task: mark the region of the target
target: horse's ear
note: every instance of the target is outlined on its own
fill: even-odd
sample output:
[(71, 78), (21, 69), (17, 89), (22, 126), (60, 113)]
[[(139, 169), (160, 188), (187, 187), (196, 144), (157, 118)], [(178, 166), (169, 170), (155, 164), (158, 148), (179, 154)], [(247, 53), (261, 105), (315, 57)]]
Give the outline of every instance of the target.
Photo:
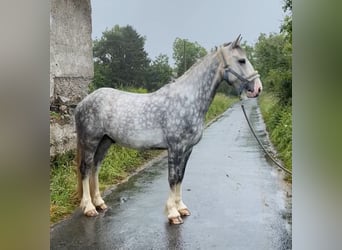
[(239, 34), (239, 35), (236, 39), (232, 44), (232, 48), (235, 48), (240, 46), (240, 43), (242, 39), (241, 34)]

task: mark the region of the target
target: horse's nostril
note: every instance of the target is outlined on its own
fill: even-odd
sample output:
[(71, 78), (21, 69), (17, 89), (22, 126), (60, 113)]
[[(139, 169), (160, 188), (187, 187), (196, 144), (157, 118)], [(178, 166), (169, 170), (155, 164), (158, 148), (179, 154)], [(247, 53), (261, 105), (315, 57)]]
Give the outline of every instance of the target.
[(259, 86), (258, 91), (259, 94), (261, 92), (261, 88)]

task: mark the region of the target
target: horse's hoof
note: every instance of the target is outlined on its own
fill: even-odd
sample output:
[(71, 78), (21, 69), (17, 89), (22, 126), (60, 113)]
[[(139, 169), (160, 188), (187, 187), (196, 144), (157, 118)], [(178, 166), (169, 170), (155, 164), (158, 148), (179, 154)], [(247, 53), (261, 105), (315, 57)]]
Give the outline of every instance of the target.
[(183, 222), (183, 221), (180, 216), (173, 218), (169, 218), (169, 223), (175, 225), (182, 224)]
[(105, 203), (101, 203), (103, 204), (96, 206), (96, 209), (102, 211), (106, 210), (108, 208), (106, 204)]
[(98, 213), (95, 209), (91, 209), (93, 210), (90, 210), (84, 213), (85, 215), (89, 217), (93, 217), (98, 215)]
[(182, 209), (181, 209), (177, 212), (179, 212), (181, 216), (190, 216), (191, 213), (190, 212), (188, 208), (184, 208)]

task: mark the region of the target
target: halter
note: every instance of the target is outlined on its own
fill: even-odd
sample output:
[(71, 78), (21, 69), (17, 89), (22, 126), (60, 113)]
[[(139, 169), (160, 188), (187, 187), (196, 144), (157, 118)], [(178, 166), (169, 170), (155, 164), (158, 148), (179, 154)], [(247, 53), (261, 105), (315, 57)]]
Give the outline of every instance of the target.
[(241, 93), (243, 89), (248, 89), (248, 84), (257, 78), (261, 77), (260, 76), (258, 73), (258, 71), (254, 71), (252, 74), (247, 77), (244, 77), (242, 76), (230, 67), (227, 63), (223, 54), (222, 50), (221, 49), (221, 53), (224, 63), (224, 72), (223, 79), (230, 83), (229, 78), (229, 73), (233, 74), (236, 77), (241, 81), (241, 84), (239, 89), (239, 93)]

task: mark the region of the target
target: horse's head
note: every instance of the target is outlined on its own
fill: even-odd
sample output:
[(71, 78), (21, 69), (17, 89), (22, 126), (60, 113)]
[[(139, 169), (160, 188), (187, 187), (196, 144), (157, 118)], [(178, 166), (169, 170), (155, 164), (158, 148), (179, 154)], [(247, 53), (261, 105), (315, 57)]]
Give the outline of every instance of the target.
[(229, 84), (233, 85), (240, 96), (240, 98), (244, 99), (253, 97), (257, 97), (262, 91), (262, 84), (257, 71), (255, 71), (252, 65), (249, 61), (247, 57), (245, 52), (240, 45), (241, 39), (240, 34), (237, 39), (233, 42), (222, 45), (224, 46), (219, 50), (223, 58), (224, 69), (223, 70), (223, 79), (227, 81)]

